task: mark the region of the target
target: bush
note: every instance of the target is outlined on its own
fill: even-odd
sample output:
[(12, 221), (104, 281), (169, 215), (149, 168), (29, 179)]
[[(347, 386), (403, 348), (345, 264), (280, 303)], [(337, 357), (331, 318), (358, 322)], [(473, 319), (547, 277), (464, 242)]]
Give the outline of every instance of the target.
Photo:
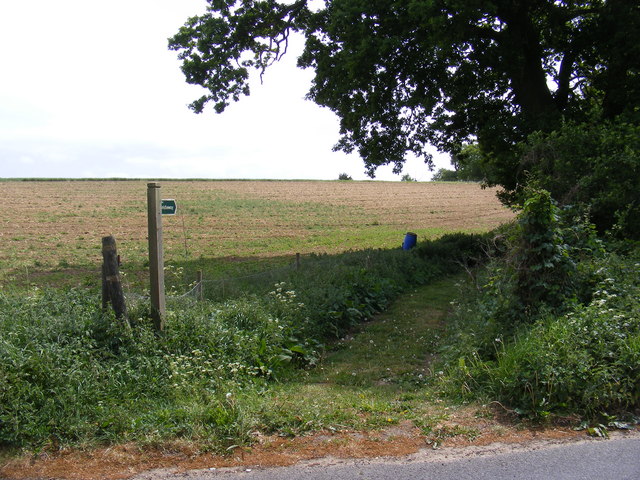
[(496, 297), (483, 294), (458, 305), (450, 326), (449, 340), (442, 353), (449, 364), (448, 374), (443, 381), (449, 391), (498, 401), (521, 414), (536, 418), (543, 418), (550, 414), (576, 413), (588, 417), (594, 417), (602, 412), (617, 413), (640, 408), (640, 263), (637, 256), (628, 258), (608, 254), (592, 261), (593, 290), (587, 303), (571, 302), (565, 305), (565, 313), (559, 314), (545, 307), (540, 309), (530, 324), (520, 324), (508, 334), (495, 318)]
[(556, 131), (547, 134), (539, 133), (532, 135), (523, 147), (523, 162), (520, 168), (525, 171), (563, 205), (581, 205), (601, 233), (610, 230), (619, 238), (640, 239), (640, 201), (638, 195), (640, 188), (640, 126), (619, 121), (610, 123), (584, 124), (567, 123)]
[(572, 294), (572, 274), (575, 270), (575, 264), (569, 253), (570, 246), (565, 243), (560, 225), (559, 210), (546, 190), (530, 190), (518, 220), (518, 242), (514, 250), (515, 287), (514, 296), (524, 309), (531, 310), (543, 305), (558, 307)]
[(338, 177), (338, 180), (344, 181), (348, 181), (353, 180), (351, 176), (346, 173), (340, 173)]
[(592, 226), (575, 209), (557, 207), (547, 191), (528, 189), (528, 197), (516, 222), (502, 231), (507, 244), (504, 256), (493, 258), (476, 282), (476, 288), (457, 308), (450, 324), (449, 339), (441, 352), (449, 365), (449, 375), (445, 377), (445, 386), (458, 393), (477, 395), (496, 400), (523, 414), (539, 418), (549, 414), (578, 413), (591, 417), (602, 411), (612, 412), (640, 407), (640, 310), (640, 264), (637, 260), (637, 251), (627, 244), (628, 258), (605, 252)]
[(432, 181), (459, 181), (458, 172), (454, 170), (444, 169), (446, 168), (439, 168), (436, 172), (432, 177)]
[(455, 270), (459, 269), (459, 264), (475, 265), (487, 257), (489, 251), (495, 250), (495, 245), (492, 241), (492, 234), (476, 234), (453, 233), (446, 234), (436, 240), (430, 240), (420, 243), (416, 251), (419, 256), (428, 261), (437, 263), (441, 263)]
[(496, 255), (486, 274), (486, 278), (479, 282), (479, 286), (486, 295), (483, 310), (508, 333), (520, 324), (533, 322), (540, 311), (545, 309), (561, 314), (575, 302), (588, 302), (594, 285), (593, 260), (602, 254), (602, 243), (598, 240), (594, 227), (579, 213), (570, 208), (560, 209), (551, 198), (548, 192), (543, 190), (527, 189), (529, 195), (515, 223), (502, 228), (498, 236), (499, 242), (494, 242)]

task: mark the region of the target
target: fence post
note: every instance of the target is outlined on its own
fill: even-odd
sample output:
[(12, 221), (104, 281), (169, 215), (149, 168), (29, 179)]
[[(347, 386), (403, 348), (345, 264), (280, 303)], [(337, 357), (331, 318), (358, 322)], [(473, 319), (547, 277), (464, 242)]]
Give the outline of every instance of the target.
[(198, 286), (197, 291), (197, 297), (199, 301), (202, 301), (203, 299), (204, 294), (203, 289), (203, 274), (202, 270), (198, 270), (196, 273), (196, 281)]
[(155, 182), (147, 184), (148, 189), (147, 193), (148, 205), (148, 231), (149, 253), (150, 284), (151, 306), (151, 313), (156, 331), (162, 331), (164, 328), (164, 322), (166, 310), (164, 284), (164, 271), (163, 248), (160, 184)]
[(102, 253), (103, 257), (102, 274), (102, 306), (105, 311), (110, 302), (117, 318), (128, 324), (127, 311), (120, 277), (117, 251), (115, 238), (111, 236), (102, 237)]
[(300, 254), (301, 253), (296, 253), (296, 269), (299, 270), (301, 265)]
[(101, 266), (102, 288), (102, 308), (103, 312), (106, 312), (108, 306), (109, 300), (109, 294), (106, 277), (107, 277), (106, 268), (104, 260), (104, 253), (103, 256), (103, 262)]

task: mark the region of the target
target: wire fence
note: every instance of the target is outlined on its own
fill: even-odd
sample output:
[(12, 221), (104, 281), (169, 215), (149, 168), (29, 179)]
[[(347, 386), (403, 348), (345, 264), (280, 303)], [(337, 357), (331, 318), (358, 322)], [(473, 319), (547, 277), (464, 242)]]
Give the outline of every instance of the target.
[[(178, 293), (178, 287), (172, 287), (166, 293), (165, 298), (169, 301), (191, 300), (196, 301), (205, 299), (212, 300), (225, 300), (237, 297), (248, 292), (256, 292), (270, 288), (300, 268), (301, 262), (301, 256), (297, 253), (295, 261), (288, 263), (287, 265), (254, 273), (208, 279), (203, 278), (202, 270), (197, 272), (195, 281), (186, 285), (184, 293)], [(129, 283), (125, 282), (125, 299), (130, 303), (147, 301), (151, 298), (148, 294), (141, 294), (134, 291)]]
[(288, 265), (283, 267), (263, 271), (255, 273), (238, 276), (213, 279), (203, 279), (199, 285), (200, 289), (200, 298), (217, 299), (221, 300), (236, 297), (248, 291), (254, 292), (269, 288), (275, 283), (281, 281), (295, 270), (295, 265)]
[[(384, 259), (372, 252), (353, 252), (349, 255), (341, 255), (339, 259), (335, 255), (313, 254), (302, 255), (298, 253), (285, 265), (252, 273), (247, 273), (239, 275), (228, 275), (215, 278), (204, 278), (201, 270), (190, 273), (192, 282), (186, 277), (182, 287), (171, 287), (167, 290), (165, 298), (169, 301), (181, 301), (190, 300), (196, 302), (204, 299), (216, 301), (223, 301), (239, 297), (248, 293), (265, 293), (271, 290), (276, 283), (287, 281), (294, 275), (303, 275), (307, 277), (306, 282), (314, 282), (314, 272), (334, 270), (342, 266), (357, 267), (368, 269)], [(130, 285), (125, 282), (125, 298), (130, 302), (139, 302), (149, 300), (151, 296), (134, 292)]]

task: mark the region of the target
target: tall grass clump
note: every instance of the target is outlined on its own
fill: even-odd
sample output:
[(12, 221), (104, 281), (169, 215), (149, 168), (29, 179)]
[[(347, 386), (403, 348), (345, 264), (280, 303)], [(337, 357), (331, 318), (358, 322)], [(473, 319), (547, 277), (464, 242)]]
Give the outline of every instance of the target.
[(167, 313), (167, 328), (157, 335), (145, 315), (134, 317), (131, 329), (101, 311), (99, 297), (80, 290), (46, 291), (33, 289), (27, 296), (0, 294), (0, 444), (22, 447), (121, 440), (159, 440), (178, 437), (196, 438), (216, 446), (230, 440), (240, 441), (248, 435), (247, 419), (238, 407), (238, 397), (244, 390), (259, 391), (272, 379), (292, 368), (297, 360), (309, 362), (317, 355), (304, 339), (295, 341), (299, 329), (295, 324), (300, 306), (292, 301), (293, 291), (276, 291), (264, 298), (251, 297), (218, 304), (209, 303), (173, 305)]

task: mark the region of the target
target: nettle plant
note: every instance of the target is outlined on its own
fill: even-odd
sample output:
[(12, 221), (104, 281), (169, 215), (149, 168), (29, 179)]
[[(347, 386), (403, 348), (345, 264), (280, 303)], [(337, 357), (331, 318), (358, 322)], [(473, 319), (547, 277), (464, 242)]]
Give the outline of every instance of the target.
[(305, 314), (305, 304), (299, 301), (296, 292), (288, 287), (287, 282), (277, 282), (268, 296), (269, 302), (269, 309), (274, 318), (270, 320), (274, 322), (282, 329), (282, 323), (289, 326), (278, 360), (284, 363), (290, 363), (300, 366), (315, 366), (319, 360), (322, 346), (317, 339), (307, 336), (301, 327), (308, 323), (309, 319)]

